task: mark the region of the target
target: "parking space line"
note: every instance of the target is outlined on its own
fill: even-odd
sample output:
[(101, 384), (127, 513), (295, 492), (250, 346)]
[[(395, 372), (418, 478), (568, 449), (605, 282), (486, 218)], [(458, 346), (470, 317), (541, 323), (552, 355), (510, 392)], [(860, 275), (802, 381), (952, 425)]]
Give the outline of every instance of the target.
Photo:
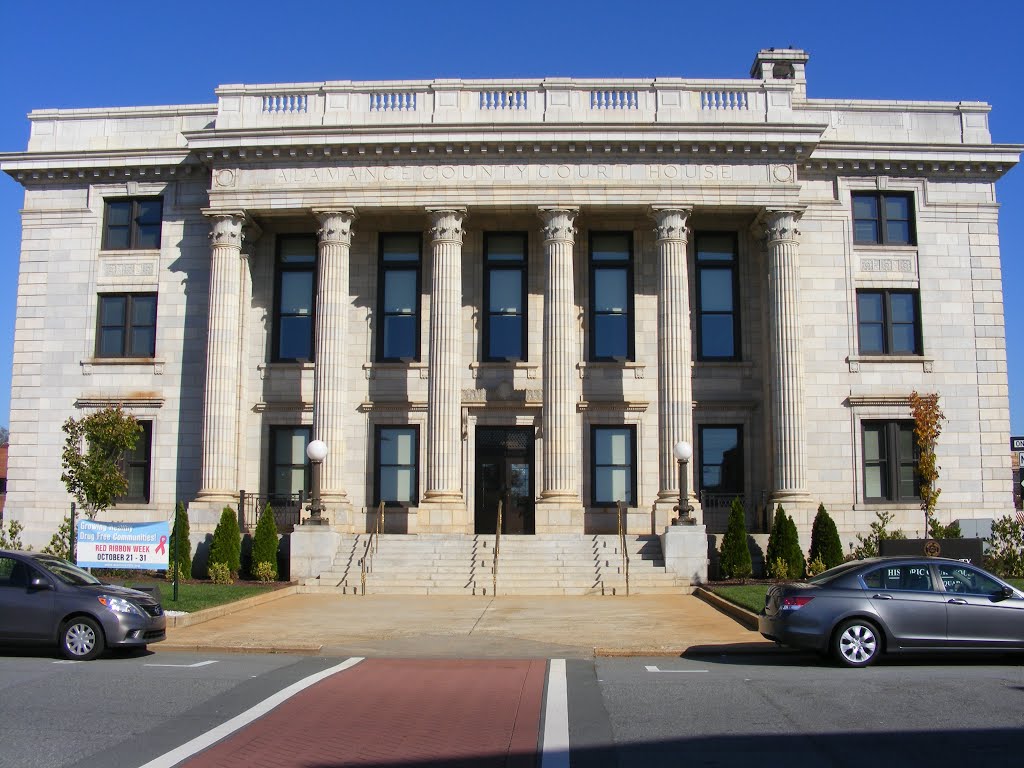
[(669, 669), (663, 670), (654, 665), (648, 665), (644, 667), (648, 672), (663, 673), (705, 673), (709, 671), (708, 669)]
[(217, 660), (208, 660), (191, 664), (144, 664), (144, 666), (151, 667), (165, 667), (188, 668), (194, 668), (201, 667), (217, 663)]
[(564, 659), (551, 659), (549, 663), (545, 708), (544, 727), (542, 743), (541, 768), (569, 768), (568, 694), (566, 670), (566, 663)]

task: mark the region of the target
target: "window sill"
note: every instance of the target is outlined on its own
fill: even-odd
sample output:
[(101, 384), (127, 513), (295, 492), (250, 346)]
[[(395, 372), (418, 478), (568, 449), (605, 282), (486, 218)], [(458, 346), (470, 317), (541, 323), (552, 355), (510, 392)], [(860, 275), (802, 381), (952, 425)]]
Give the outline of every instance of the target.
[(94, 368), (151, 366), (153, 375), (162, 375), (164, 371), (165, 360), (161, 358), (140, 357), (120, 358), (112, 358), (95, 357), (80, 361), (83, 375), (92, 375)]
[(862, 365), (915, 364), (920, 364), (924, 373), (932, 373), (935, 359), (921, 355), (851, 355), (845, 358), (851, 372), (859, 372)]
[(912, 254), (917, 252), (918, 248), (917, 244), (908, 245), (902, 244), (898, 245), (892, 244), (861, 243), (853, 242), (853, 248), (859, 251), (879, 253), (890, 252), (904, 254)]
[(525, 371), (528, 379), (536, 379), (538, 375), (539, 364), (521, 360), (501, 361), (483, 361), (470, 363), (470, 368), (473, 379), (478, 378), (480, 374), (489, 371), (499, 371), (512, 369), (514, 371)]
[(428, 367), (427, 363), (420, 361), (410, 361), (408, 362), (380, 362), (364, 363), (362, 366), (364, 373), (366, 379), (372, 379), (377, 377), (379, 373), (390, 374), (400, 373), (406, 374), (410, 371), (415, 370), (419, 372), (419, 379), (428, 379)]
[(621, 361), (581, 361), (577, 363), (577, 368), (581, 379), (585, 379), (593, 375), (593, 372), (600, 371), (602, 372), (617, 371), (623, 372), (631, 370), (635, 379), (644, 379), (646, 364), (641, 362), (623, 360)]
[(103, 257), (122, 256), (136, 256), (140, 255), (153, 256), (159, 256), (161, 252), (161, 247), (155, 248), (146, 248), (104, 249), (100, 249), (99, 256)]
[(305, 371), (314, 369), (314, 363), (310, 361), (278, 361), (280, 362), (262, 363), (258, 364), (257, 367), (261, 380), (265, 380), (267, 375), (275, 371)]
[(854, 511), (877, 511), (881, 510), (904, 511), (921, 511), (921, 504), (918, 502), (911, 502), (901, 501), (897, 502), (884, 500), (873, 500), (855, 503), (853, 506)]

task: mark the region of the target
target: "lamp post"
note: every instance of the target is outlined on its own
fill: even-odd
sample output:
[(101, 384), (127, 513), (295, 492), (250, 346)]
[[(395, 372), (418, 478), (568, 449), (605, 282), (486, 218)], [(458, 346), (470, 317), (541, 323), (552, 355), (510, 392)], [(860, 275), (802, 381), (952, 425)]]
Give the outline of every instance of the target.
[(327, 522), (322, 515), (323, 508), (321, 504), (320, 491), (320, 472), (322, 463), (328, 453), (327, 444), (318, 439), (312, 441), (307, 445), (306, 453), (312, 464), (312, 489), (311, 502), (307, 509), (310, 513), (310, 517), (304, 523), (312, 525), (321, 525)]
[(679, 482), (679, 503), (676, 509), (679, 513), (675, 524), (690, 524), (694, 522), (690, 515), (693, 508), (689, 503), (687, 481), (686, 466), (692, 456), (692, 445), (686, 441), (678, 441), (673, 448), (673, 453), (678, 462)]

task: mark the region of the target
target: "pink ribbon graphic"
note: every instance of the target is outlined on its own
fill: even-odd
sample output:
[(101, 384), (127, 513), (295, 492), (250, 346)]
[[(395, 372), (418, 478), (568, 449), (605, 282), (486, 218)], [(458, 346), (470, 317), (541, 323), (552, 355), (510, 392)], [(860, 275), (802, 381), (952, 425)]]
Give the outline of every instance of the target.
[(159, 543), (155, 550), (155, 554), (163, 554), (166, 552), (166, 548), (167, 536), (161, 536)]

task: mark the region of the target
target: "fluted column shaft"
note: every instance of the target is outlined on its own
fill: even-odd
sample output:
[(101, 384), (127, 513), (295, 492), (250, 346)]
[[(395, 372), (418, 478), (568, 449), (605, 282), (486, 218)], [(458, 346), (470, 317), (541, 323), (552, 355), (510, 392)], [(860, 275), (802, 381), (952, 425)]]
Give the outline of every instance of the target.
[(320, 468), (321, 496), (341, 500), (347, 499), (343, 481), (346, 436), (344, 430), (345, 368), (344, 360), (347, 337), (347, 318), (349, 302), (349, 261), (352, 227), (356, 214), (350, 209), (315, 212), (320, 226), (318, 232), (318, 268), (315, 319), (315, 351), (313, 437), (327, 443), (328, 453)]
[(542, 499), (562, 498), (579, 503), (581, 441), (577, 415), (575, 409), (577, 397), (575, 368), (577, 341), (573, 262), (576, 208), (542, 208), (539, 212), (544, 223), (542, 230), (545, 262), (545, 279), (543, 341), (543, 409), (542, 414), (543, 448)]
[(425, 496), (428, 501), (461, 500), (461, 400), (459, 384), (461, 336), (461, 296), (463, 225), (466, 215), (465, 209), (430, 209), (432, 242), (432, 263), (428, 397), (427, 448), (427, 484)]
[[(659, 371), (658, 383), (659, 411), (659, 498), (677, 500), (679, 492), (679, 477), (673, 450), (675, 443), (682, 440), (692, 444), (692, 399), (691, 368), (692, 364), (687, 251), (687, 221), (691, 210), (683, 208), (654, 208), (652, 214), (656, 221), (658, 277), (658, 349)], [(693, 482), (688, 482), (686, 487), (693, 489)], [(690, 473), (691, 462), (686, 468)]]
[(806, 493), (806, 460), (803, 395), (804, 380), (799, 312), (799, 232), (796, 227), (799, 213), (792, 211), (769, 211), (765, 218), (769, 275), (769, 318), (771, 338), (774, 496), (801, 495)]
[(233, 498), (237, 495), (237, 462), (238, 458), (237, 411), (240, 395), (240, 302), (243, 264), (241, 253), (245, 216), (239, 213), (212, 216), (207, 355), (204, 404), (203, 465), (201, 496)]

